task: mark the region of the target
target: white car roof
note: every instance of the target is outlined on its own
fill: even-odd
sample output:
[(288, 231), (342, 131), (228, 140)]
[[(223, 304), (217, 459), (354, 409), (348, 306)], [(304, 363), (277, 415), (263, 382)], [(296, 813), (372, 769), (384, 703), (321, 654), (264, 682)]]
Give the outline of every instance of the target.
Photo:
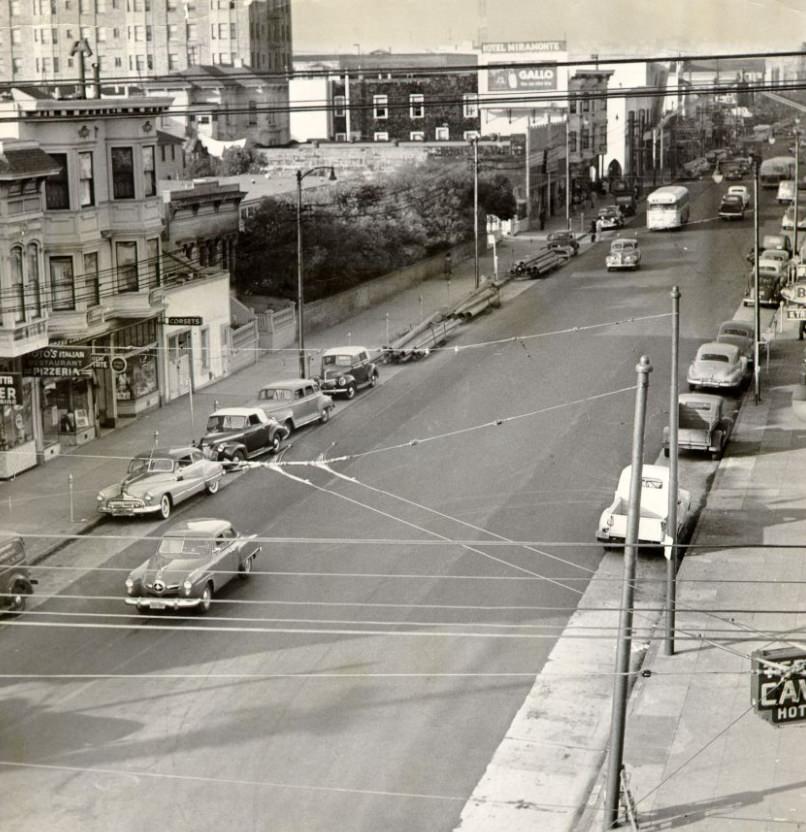
[(355, 356), (362, 352), (368, 352), (367, 348), (360, 346), (345, 346), (341, 347), (337, 347), (328, 349), (323, 352), (321, 356), (340, 355), (348, 355)]
[(260, 389), (285, 388), (316, 384), (312, 379), (293, 378), (291, 379), (278, 380), (264, 384)]
[(230, 521), (214, 518), (197, 518), (191, 520), (183, 521), (177, 524), (165, 532), (164, 536), (176, 537), (189, 535), (203, 537), (213, 537), (217, 534), (231, 527)]
[(211, 416), (249, 416), (260, 409), (256, 407), (231, 407), (229, 408), (222, 408), (214, 412)]
[(723, 354), (728, 356), (733, 360), (738, 360), (739, 354), (739, 348), (735, 345), (722, 342), (707, 342), (699, 346), (697, 353), (698, 360), (702, 354), (706, 353)]

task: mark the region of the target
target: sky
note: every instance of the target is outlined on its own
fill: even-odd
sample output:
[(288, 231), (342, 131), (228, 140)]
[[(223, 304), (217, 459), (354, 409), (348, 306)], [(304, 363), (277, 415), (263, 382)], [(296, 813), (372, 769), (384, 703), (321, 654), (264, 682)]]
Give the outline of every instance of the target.
[(806, 0), (394, 0), (292, 0), (294, 52), (369, 52), (377, 48), (398, 51), (422, 51), (446, 48), (467, 48), (478, 40), (482, 9), (486, 5), (487, 41), (522, 40), (566, 40), (571, 55), (662, 55), (741, 51), (751, 52), (796, 50), (806, 38)]

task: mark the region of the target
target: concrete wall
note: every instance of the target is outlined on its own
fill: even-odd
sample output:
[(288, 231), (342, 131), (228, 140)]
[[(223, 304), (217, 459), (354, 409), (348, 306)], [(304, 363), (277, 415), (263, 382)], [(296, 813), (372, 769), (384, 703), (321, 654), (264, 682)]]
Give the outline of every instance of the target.
[[(439, 254), (326, 299), (319, 300), (305, 305), (305, 331), (312, 332), (337, 324), (345, 319), (427, 279), (444, 274), (445, 254)], [(454, 269), (458, 262), (472, 256), (474, 252), (474, 242), (470, 241), (452, 248), (452, 258)], [(484, 249), (483, 235), (480, 244), (480, 250)]]

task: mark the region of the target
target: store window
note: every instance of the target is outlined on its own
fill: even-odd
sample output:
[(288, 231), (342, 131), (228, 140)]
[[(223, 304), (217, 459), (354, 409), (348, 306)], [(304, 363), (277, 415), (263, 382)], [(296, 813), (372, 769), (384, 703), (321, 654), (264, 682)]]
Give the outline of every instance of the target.
[(28, 302), (28, 308), (36, 319), (42, 317), (42, 305), (40, 271), (39, 246), (35, 243), (29, 243), (26, 250), (27, 256)]
[(203, 327), (200, 331), (200, 358), (202, 371), (208, 372), (210, 368), (210, 334), (209, 327)]
[(138, 291), (137, 257), (137, 246), (135, 241), (130, 242), (116, 242), (116, 249), (117, 272), (118, 292), (134, 292)]
[(135, 197), (134, 182), (133, 151), (131, 147), (111, 148), (111, 153), (113, 180), (113, 195), (115, 199), (130, 199)]
[(115, 374), (115, 395), (119, 402), (131, 401), (154, 393), (158, 388), (157, 365), (157, 328), (156, 320), (149, 320), (130, 326), (119, 331), (116, 336), (119, 354), (126, 358), (126, 368), (123, 372)]
[(67, 311), (75, 309), (73, 266), (72, 257), (50, 257), (50, 266), (52, 306), (54, 311)]
[(34, 439), (33, 426), (33, 401), (32, 390), (33, 382), (29, 380), (23, 380), (22, 387), (22, 400), (16, 404), (8, 404), (0, 406), (0, 451), (7, 451), (12, 450)]
[(26, 321), (25, 306), (24, 282), (23, 267), (23, 252), (21, 246), (14, 246), (11, 251), (12, 302), (13, 306), (15, 324)]
[(93, 400), (90, 378), (62, 379), (43, 379), (42, 390), (42, 421), (44, 444), (48, 445), (61, 440), (70, 439), (76, 432), (94, 425)]

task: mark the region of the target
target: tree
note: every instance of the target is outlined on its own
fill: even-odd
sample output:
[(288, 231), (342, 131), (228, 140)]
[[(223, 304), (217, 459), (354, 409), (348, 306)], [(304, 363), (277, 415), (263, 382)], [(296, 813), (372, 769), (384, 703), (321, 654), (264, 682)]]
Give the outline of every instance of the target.
[(187, 164), (183, 172), (183, 178), (189, 179), (209, 177), (218, 175), (218, 160), (206, 153), (194, 155)]
[(492, 214), (503, 220), (510, 219), (516, 215), (517, 206), (512, 184), (508, 177), (501, 173), (495, 173), (491, 175), (482, 175), (479, 179), (479, 203), (487, 214)]
[(220, 164), (220, 175), (230, 176), (251, 173), (260, 173), (262, 169), (261, 160), (254, 148), (249, 146), (241, 147), (236, 146), (228, 148), (223, 152)]

